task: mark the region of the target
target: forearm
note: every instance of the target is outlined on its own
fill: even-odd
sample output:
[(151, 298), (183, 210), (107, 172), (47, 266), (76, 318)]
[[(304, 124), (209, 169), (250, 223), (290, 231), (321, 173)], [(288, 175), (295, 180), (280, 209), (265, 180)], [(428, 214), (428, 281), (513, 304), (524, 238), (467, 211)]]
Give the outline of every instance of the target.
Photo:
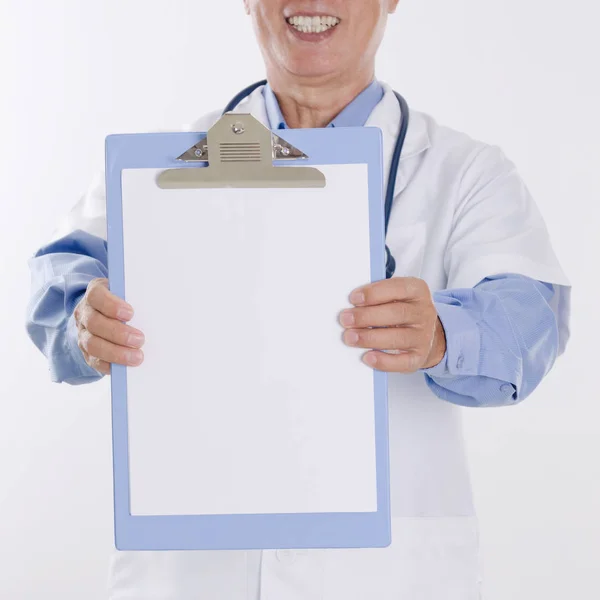
[(97, 381), (102, 375), (87, 365), (77, 344), (77, 329), (72, 316), (75, 307), (85, 292), (90, 281), (96, 278), (107, 276), (107, 259), (105, 242), (99, 238), (82, 232), (75, 233), (53, 243), (37, 252), (29, 261), (32, 279), (32, 294), (27, 311), (27, 332), (34, 343), (47, 358), (52, 381), (69, 383), (73, 385)]
[(558, 351), (558, 335), (556, 318), (549, 304), (553, 294), (551, 286), (523, 277), (509, 275), (485, 280), (473, 289), (447, 290), (433, 295), (446, 334), (447, 350), (441, 364), (424, 371), (428, 385), (439, 398), (464, 406), (499, 406), (515, 404), (530, 395), (553, 365)]

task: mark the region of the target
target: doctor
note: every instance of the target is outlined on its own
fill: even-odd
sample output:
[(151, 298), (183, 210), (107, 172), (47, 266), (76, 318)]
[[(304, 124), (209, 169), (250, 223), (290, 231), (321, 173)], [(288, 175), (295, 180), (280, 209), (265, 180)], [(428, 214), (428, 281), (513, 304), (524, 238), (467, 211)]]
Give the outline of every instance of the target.
[[(111, 564), (110, 600), (474, 600), (479, 598), (477, 530), (461, 433), (461, 407), (513, 406), (531, 394), (564, 349), (568, 336), (569, 286), (553, 252), (543, 221), (513, 164), (497, 149), (440, 125), (426, 115), (412, 110), (397, 179), (387, 243), (396, 261), (395, 277), (349, 291), (349, 305), (339, 309), (344, 343), (365, 349), (364, 366), (390, 372), (389, 384), (393, 541), (389, 548), (344, 550), (156, 553), (116, 553)], [(268, 83), (254, 92), (235, 109), (252, 113), (271, 128), (377, 126), (384, 132), (384, 163), (388, 171), (402, 115), (392, 89), (374, 78), (375, 55), (397, 0), (244, 0), (264, 57)], [(46, 245), (29, 261), (34, 280), (28, 325), (29, 335), (48, 358), (53, 381), (75, 384), (90, 383), (109, 373), (110, 362), (136, 366), (143, 361), (144, 334), (127, 325), (134, 308), (108, 292), (104, 185), (101, 175)], [(205, 132), (220, 116), (219, 110), (196, 121), (187, 129)], [(302, 285), (297, 293), (319, 295), (319, 290)], [(181, 297), (172, 308), (177, 313), (189, 300)]]

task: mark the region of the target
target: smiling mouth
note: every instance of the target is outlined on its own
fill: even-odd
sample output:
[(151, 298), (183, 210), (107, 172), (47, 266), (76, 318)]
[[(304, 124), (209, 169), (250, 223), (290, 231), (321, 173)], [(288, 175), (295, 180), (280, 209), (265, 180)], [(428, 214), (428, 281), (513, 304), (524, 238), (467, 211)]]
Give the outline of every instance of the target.
[(337, 26), (340, 22), (339, 18), (332, 16), (311, 16), (297, 15), (286, 19), (287, 23), (294, 29), (302, 33), (320, 34), (329, 31)]

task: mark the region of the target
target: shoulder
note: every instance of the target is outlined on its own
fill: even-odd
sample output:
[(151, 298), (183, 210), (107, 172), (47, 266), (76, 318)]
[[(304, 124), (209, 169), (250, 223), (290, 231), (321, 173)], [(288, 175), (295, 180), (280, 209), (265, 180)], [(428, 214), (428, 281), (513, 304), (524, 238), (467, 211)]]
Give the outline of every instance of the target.
[(416, 192), (415, 198), (422, 198), (422, 191), (424, 184), (437, 199), (436, 203), (443, 202), (456, 214), (468, 207), (481, 202), (488, 210), (491, 202), (499, 208), (514, 209), (531, 201), (524, 184), (514, 164), (505, 154), (499, 146), (477, 139), (466, 133), (440, 123), (428, 113), (412, 110), (409, 128), (413, 127), (413, 136), (419, 135), (426, 139), (426, 144), (421, 145), (422, 151), (412, 158), (408, 156), (402, 165), (408, 188)]
[(437, 188), (445, 199), (452, 199), (454, 215), (460, 215), (471, 209), (477, 207), (473, 214), (480, 211), (488, 218), (492, 214), (512, 215), (531, 210), (533, 200), (515, 165), (499, 146), (476, 139), (465, 133), (439, 123), (431, 116), (425, 113), (415, 112), (415, 121), (421, 120), (427, 131), (429, 138), (429, 147), (422, 155), (421, 169), (427, 173), (427, 179), (436, 181)]
[(418, 111), (412, 111), (415, 122), (426, 129), (429, 140), (429, 146), (423, 154), (424, 167), (433, 169), (446, 180), (454, 182), (461, 188), (463, 192), (475, 186), (482, 186), (496, 179), (509, 177), (518, 179), (518, 174), (515, 165), (498, 145), (477, 139), (466, 133), (440, 123), (433, 117), (426, 113)]
[(429, 139), (429, 146), (423, 154), (423, 159), (433, 166), (449, 170), (458, 175), (473, 174), (479, 171), (493, 170), (506, 167), (508, 165), (513, 166), (499, 146), (475, 138), (466, 133), (440, 123), (432, 116), (424, 112), (412, 110), (410, 116), (416, 128), (421, 128), (425, 130)]
[[(402, 156), (405, 167), (411, 162), (420, 168), (443, 169), (455, 174), (463, 171), (479, 156), (489, 161), (502, 160), (502, 153), (498, 147), (473, 137), (466, 133), (440, 123), (434, 116), (411, 105), (409, 97), (409, 123)], [(382, 82), (384, 93), (383, 98), (373, 112), (367, 124), (381, 128), (387, 141), (388, 149), (392, 148), (398, 134), (401, 112), (398, 106), (397, 95), (389, 84)]]

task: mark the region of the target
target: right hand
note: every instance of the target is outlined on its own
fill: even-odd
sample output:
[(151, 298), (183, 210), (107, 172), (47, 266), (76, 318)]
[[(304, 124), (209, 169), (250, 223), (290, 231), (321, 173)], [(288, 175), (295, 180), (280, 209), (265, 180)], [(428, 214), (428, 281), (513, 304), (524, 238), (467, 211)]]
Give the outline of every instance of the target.
[(78, 331), (78, 344), (88, 365), (104, 374), (110, 374), (110, 363), (131, 366), (139, 366), (143, 361), (144, 357), (141, 348), (145, 340), (142, 332), (123, 323), (132, 319), (133, 315), (133, 308), (123, 300), (110, 292), (108, 288), (108, 280), (104, 278), (97, 278), (89, 282), (85, 295), (74, 310), (74, 316)]

